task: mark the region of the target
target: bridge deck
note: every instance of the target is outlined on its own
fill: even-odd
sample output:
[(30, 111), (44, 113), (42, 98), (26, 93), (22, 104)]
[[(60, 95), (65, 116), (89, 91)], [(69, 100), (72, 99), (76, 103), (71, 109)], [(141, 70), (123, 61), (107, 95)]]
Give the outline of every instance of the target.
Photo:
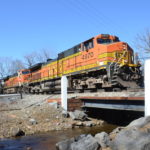
[(78, 97), (83, 101), (83, 105), (82, 107), (98, 108), (109, 109), (122, 110), (139, 111), (144, 111), (144, 97)]

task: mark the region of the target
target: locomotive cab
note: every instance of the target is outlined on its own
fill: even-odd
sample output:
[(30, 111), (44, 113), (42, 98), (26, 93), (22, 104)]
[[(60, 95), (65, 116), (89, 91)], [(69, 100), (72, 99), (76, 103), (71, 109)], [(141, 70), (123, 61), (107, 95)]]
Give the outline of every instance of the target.
[(19, 86), (21, 86), (28, 83), (30, 80), (31, 74), (29, 69), (21, 69), (23, 70), (19, 70), (18, 73), (18, 78)]
[(111, 36), (108, 34), (102, 34), (98, 36), (97, 36), (96, 40), (97, 38), (97, 43), (100, 44), (110, 44), (116, 42), (120, 42), (119, 38), (116, 36)]

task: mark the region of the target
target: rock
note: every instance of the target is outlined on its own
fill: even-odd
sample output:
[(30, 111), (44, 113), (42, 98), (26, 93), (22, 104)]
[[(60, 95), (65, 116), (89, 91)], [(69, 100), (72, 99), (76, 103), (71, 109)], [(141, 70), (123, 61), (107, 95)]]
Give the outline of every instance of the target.
[(134, 127), (142, 128), (140, 127), (142, 127), (149, 123), (150, 123), (150, 116), (146, 116), (148, 117), (142, 117), (131, 122), (127, 127), (127, 128), (135, 126)]
[(64, 110), (62, 111), (62, 115), (64, 118), (68, 118), (69, 116), (68, 112)]
[(77, 122), (76, 121), (75, 126), (83, 126), (83, 123), (81, 122)]
[(83, 121), (87, 119), (87, 115), (82, 111), (76, 110), (73, 112), (69, 112), (69, 116), (74, 120), (82, 120)]
[(34, 119), (33, 118), (29, 120), (29, 124), (32, 125), (36, 125), (38, 122)]
[(26, 150), (32, 150), (32, 147), (27, 147)]
[(101, 146), (103, 148), (104, 148), (108, 147), (110, 143), (110, 139), (108, 134), (104, 132), (103, 132), (96, 134), (95, 137), (98, 142)]
[(50, 119), (46, 118), (45, 120), (46, 122), (50, 122)]
[(84, 122), (84, 125), (87, 127), (92, 127), (92, 123), (90, 122)]
[(113, 140), (119, 132), (125, 128), (126, 127), (118, 127), (112, 131), (109, 136), (111, 140)]
[(78, 141), (87, 136), (87, 134), (82, 134), (80, 135), (76, 137), (75, 136), (75, 141)]
[(11, 131), (11, 135), (12, 137), (23, 136), (25, 135), (25, 132), (20, 129), (21, 128), (16, 127), (14, 128), (12, 128)]
[(56, 149), (59, 150), (71, 150), (71, 145), (74, 141), (74, 138), (70, 138), (72, 139), (69, 139), (56, 143)]
[(104, 125), (105, 123), (105, 121), (101, 120), (100, 120), (95, 123), (98, 125)]
[(119, 133), (123, 128), (124, 130), (124, 127), (118, 127), (115, 129), (110, 133), (116, 134)]
[(96, 124), (91, 121), (86, 121), (88, 122), (84, 122), (84, 126), (89, 127), (95, 126)]
[(147, 132), (141, 132), (138, 128), (134, 127), (134, 128), (125, 129), (119, 132), (113, 141), (111, 142), (110, 147), (114, 150), (149, 150), (150, 148), (150, 134)]
[(70, 115), (71, 119), (75, 120), (76, 118), (74, 114), (74, 112), (69, 112), (69, 117)]
[(118, 127), (114, 129), (110, 134), (111, 135), (112, 134), (116, 135), (117, 134), (122, 130), (126, 128), (124, 127)]
[(71, 150), (99, 150), (100, 146), (99, 144), (93, 136), (89, 134), (89, 135), (81, 137), (80, 138), (79, 140), (71, 144)]

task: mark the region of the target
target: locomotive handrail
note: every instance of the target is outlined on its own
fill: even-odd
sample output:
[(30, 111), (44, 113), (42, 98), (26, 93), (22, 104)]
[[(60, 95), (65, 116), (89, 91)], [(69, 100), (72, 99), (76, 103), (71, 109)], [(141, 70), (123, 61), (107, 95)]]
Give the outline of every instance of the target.
[[(118, 65), (120, 61), (125, 55), (127, 51), (127, 49), (123, 52), (122, 56), (118, 59), (118, 61), (116, 61), (114, 66), (116, 67), (117, 65), (117, 63)], [(115, 57), (113, 61), (110, 63), (109, 68), (109, 77), (111, 77), (111, 74), (110, 69), (112, 65), (113, 65), (115, 60), (117, 60), (117, 58)], [(121, 65), (119, 65), (119, 66), (120, 66)]]

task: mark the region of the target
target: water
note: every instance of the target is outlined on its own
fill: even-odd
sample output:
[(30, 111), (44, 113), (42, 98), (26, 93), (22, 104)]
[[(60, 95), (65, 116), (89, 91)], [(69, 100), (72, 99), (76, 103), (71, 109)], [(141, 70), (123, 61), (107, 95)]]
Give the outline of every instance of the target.
[(12, 139), (8, 139), (0, 140), (0, 150), (26, 150), (28, 146), (29, 147), (32, 147), (32, 150), (56, 150), (55, 148), (55, 144), (60, 141), (76, 136), (80, 135), (81, 134), (87, 134), (89, 133), (94, 135), (102, 131), (111, 132), (117, 126), (106, 124), (105, 126), (101, 127), (94, 127), (90, 128), (90, 127), (85, 128), (73, 129), (69, 129), (65, 131), (54, 131), (43, 134), (39, 134), (35, 135), (22, 137), (20, 138)]

